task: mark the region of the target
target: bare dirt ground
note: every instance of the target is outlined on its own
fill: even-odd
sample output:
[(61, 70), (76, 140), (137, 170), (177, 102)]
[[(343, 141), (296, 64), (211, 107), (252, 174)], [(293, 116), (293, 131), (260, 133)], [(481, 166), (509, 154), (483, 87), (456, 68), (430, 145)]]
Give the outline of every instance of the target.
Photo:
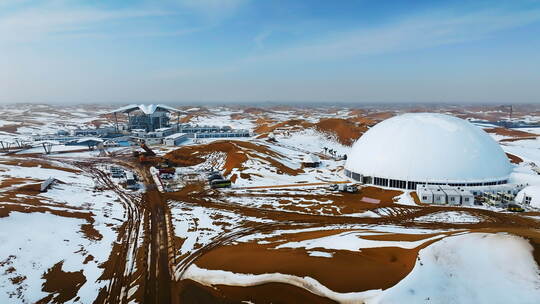
[[(164, 194), (157, 191), (145, 167), (130, 165), (142, 176), (148, 190), (141, 199), (131, 197), (109, 180), (108, 175), (95, 167), (92, 162), (77, 162), (76, 166), (92, 174), (103, 186), (115, 190), (121, 197), (128, 216), (118, 233), (118, 241), (112, 250), (108, 261), (102, 265), (104, 272), (100, 279), (111, 281), (97, 296), (95, 303), (126, 303), (133, 300), (143, 303), (226, 303), (243, 301), (268, 302), (273, 300), (286, 303), (310, 301), (314, 303), (329, 303), (333, 301), (310, 293), (297, 287), (281, 283), (269, 283), (247, 287), (219, 285), (210, 288), (188, 279), (182, 280), (182, 273), (193, 264), (204, 268), (244, 273), (257, 274), (278, 272), (291, 275), (312, 277), (336, 292), (351, 292), (391, 287), (405, 277), (415, 264), (418, 251), (428, 244), (411, 249), (392, 247), (365, 249), (360, 254), (347, 251), (333, 250), (331, 259), (309, 256), (305, 249), (274, 249), (280, 244), (342, 233), (352, 229), (325, 229), (330, 225), (389, 225), (462, 231), (505, 231), (528, 237), (535, 248), (540, 247), (540, 235), (530, 228), (540, 228), (538, 221), (511, 214), (502, 214), (490, 211), (455, 207), (422, 207), (395, 205), (393, 199), (401, 193), (397, 191), (385, 191), (372, 187), (365, 188), (363, 195), (382, 199), (381, 205), (358, 204), (358, 197), (344, 196), (322, 196), (319, 200), (332, 199), (334, 204), (343, 206), (342, 212), (331, 215), (322, 215), (315, 209), (310, 211), (280, 210), (244, 206), (220, 199), (221, 193), (201, 187), (187, 187), (181, 192)], [(188, 204), (219, 210), (229, 211), (245, 216), (263, 218), (266, 224), (247, 222), (213, 238), (209, 244), (200, 247), (186, 255), (178, 256), (177, 249), (179, 243), (172, 229), (170, 208), (173, 201), (181, 201)], [(79, 287), (87, 281), (81, 273), (62, 271), (62, 264), (57, 264), (45, 274), (43, 290), (50, 293), (50, 297), (42, 299), (42, 303), (52, 302), (61, 303), (73, 298)], [(443, 211), (464, 211), (485, 220), (474, 224), (430, 223), (417, 223), (412, 220), (417, 217)], [(267, 234), (277, 230), (292, 230), (286, 238), (279, 236), (264, 239), (268, 243), (246, 242), (236, 243), (239, 238), (260, 233)], [(434, 235), (392, 234), (370, 238), (382, 240), (407, 241), (426, 239)], [(371, 210), (386, 216), (376, 218), (349, 217), (347, 213)], [(74, 211), (60, 216), (75, 216), (86, 218), (92, 227), (91, 220), (82, 213)], [(271, 196), (290, 200), (295, 195), (267, 193)], [(293, 229), (310, 228), (315, 231), (297, 233)], [(40, 205), (25, 212), (42, 212)], [(136, 285), (139, 289), (130, 295), (127, 291)], [(311, 195), (307, 192), (298, 196), (308, 200)], [(289, 292), (275, 294), (276, 289)], [(15, 206), (9, 210), (20, 210)], [(392, 212), (381, 212), (388, 208)], [(539, 254), (534, 256), (539, 261)]]
[[(313, 278), (332, 291), (344, 293), (390, 288), (407, 276), (418, 261), (418, 252), (439, 239), (431, 238), (471, 232), (510, 233), (526, 238), (534, 248), (535, 262), (540, 263), (540, 222), (533, 218), (537, 213), (519, 215), (465, 207), (429, 206), (419, 204), (417, 194), (411, 193), (412, 205), (399, 204), (399, 198), (404, 192), (363, 186), (357, 194), (345, 194), (323, 190), (327, 182), (305, 183), (313, 188), (298, 188), (298, 184), (289, 184), (214, 190), (200, 182), (187, 182), (179, 192), (160, 193), (149, 173), (149, 167), (124, 154), (112, 157), (77, 159), (31, 154), (6, 156), (0, 164), (25, 168), (39, 167), (92, 176), (96, 184), (94, 191), (112, 190), (118, 198), (110, 203), (122, 205), (125, 216), (115, 228), (116, 238), (105, 262), (98, 265), (102, 272), (98, 281), (107, 283), (95, 296), (93, 303), (237, 303), (249, 301), (255, 303), (336, 303), (330, 299), (294, 285), (273, 281), (247, 286), (202, 283), (185, 276), (191, 267), (253, 275), (274, 273)], [(286, 107), (264, 108), (251, 107), (230, 116), (234, 120), (253, 119), (256, 131), (265, 134), (282, 129), (289, 131), (312, 128), (322, 133), (334, 135), (340, 144), (348, 145), (377, 122), (397, 114), (394, 110), (369, 111), (357, 110), (349, 112), (350, 119), (325, 118), (313, 123), (307, 120), (309, 111)], [(244, 171), (249, 166), (248, 159), (256, 159), (290, 176), (302, 174), (305, 170), (288, 167), (278, 160), (286, 156), (265, 146), (247, 142), (216, 141), (206, 144), (186, 146), (164, 156), (180, 167), (202, 164), (210, 154), (220, 153), (225, 174)], [(13, 213), (46, 213), (65, 218), (82, 220), (79, 230), (88, 239), (98, 242), (103, 239), (92, 212), (82, 207), (64, 206), (38, 199), (40, 179), (14, 177), (2, 179), (0, 185), (4, 190), (0, 207), (0, 218), (7, 218)], [(91, 283), (82, 272), (65, 270), (63, 262), (59, 261), (44, 271), (42, 291), (48, 293), (37, 303), (53, 303), (76, 302), (80, 287)], [(322, 248), (303, 248), (279, 247), (288, 243), (306, 241), (359, 231), (372, 231), (362, 240), (386, 242), (422, 242), (411, 249), (394, 246), (367, 248), (357, 251)], [(102, 164), (115, 164), (135, 171), (146, 188), (143, 195), (135, 195), (113, 181)], [(420, 222), (417, 218), (445, 212), (461, 212), (475, 218), (478, 222)], [(202, 108), (182, 118), (182, 122), (189, 122), (212, 114), (209, 109)], [(521, 139), (532, 137), (532, 133), (491, 129), (497, 134)], [(477, 117), (500, 117), (504, 115), (490, 108), (479, 108)], [(281, 111), (290, 111), (303, 118), (282, 120), (272, 117)], [(12, 284), (20, 285), (29, 279), (23, 273), (10, 279)], [(377, 227), (395, 227), (399, 232), (376, 233)], [(524, 162), (518, 155), (507, 154), (515, 165)], [(11, 258), (1, 256), (0, 265), (10, 266)], [(364, 197), (381, 200), (376, 204), (360, 201)], [(7, 125), (5, 131), (16, 132), (19, 125)], [(340, 109), (329, 109), (327, 115), (338, 115)], [(457, 115), (470, 116), (470, 111), (456, 111)], [(94, 256), (88, 255), (83, 263), (92, 263)], [(88, 124), (99, 125), (103, 120), (91, 120)], [(419, 229), (432, 230), (428, 233), (416, 233)], [(36, 111), (21, 114), (21, 119)]]

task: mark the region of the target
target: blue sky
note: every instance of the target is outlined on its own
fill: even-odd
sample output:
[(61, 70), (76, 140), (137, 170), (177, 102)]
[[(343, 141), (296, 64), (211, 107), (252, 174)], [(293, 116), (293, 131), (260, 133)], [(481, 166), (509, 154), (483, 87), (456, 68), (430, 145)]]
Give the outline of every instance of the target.
[(401, 102), (540, 103), (540, 0), (482, 1), (424, 1), (342, 0), (338, 1), (276, 0), (137, 0), (88, 1), (66, 0), (37, 1), (33, 0), (0, 0), (0, 103), (23, 102), (92, 103), (164, 102), (171, 103), (216, 101), (221, 102), (320, 102), (397, 103)]

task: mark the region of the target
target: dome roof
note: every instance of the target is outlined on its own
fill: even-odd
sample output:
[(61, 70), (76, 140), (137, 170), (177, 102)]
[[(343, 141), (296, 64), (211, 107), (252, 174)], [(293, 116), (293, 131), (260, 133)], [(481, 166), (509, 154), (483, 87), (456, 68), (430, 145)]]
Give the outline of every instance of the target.
[(377, 124), (365, 133), (353, 146), (350, 152), (345, 166), (347, 170), (367, 176), (422, 182), (483, 182), (507, 179), (511, 171), (511, 166), (500, 145), (481, 129), (464, 120), (449, 115), (429, 113), (410, 113), (393, 117)]

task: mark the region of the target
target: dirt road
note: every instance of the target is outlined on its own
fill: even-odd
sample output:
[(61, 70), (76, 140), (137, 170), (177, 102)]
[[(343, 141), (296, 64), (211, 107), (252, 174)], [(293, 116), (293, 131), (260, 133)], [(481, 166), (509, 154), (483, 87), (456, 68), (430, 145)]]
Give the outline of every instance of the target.
[(147, 255), (148, 263), (147, 268), (144, 298), (144, 303), (174, 303), (171, 300), (171, 283), (172, 279), (170, 269), (171, 261), (168, 259), (173, 258), (169, 254), (169, 235), (166, 214), (169, 212), (166, 203), (161, 196), (155, 185), (147, 184), (147, 192), (145, 193), (143, 201), (148, 206), (145, 210), (145, 217), (147, 221), (146, 237), (148, 238), (147, 251)]
[[(114, 245), (110, 256), (101, 279), (110, 281), (106, 289), (101, 290), (94, 303), (127, 303), (134, 299), (144, 303), (178, 303), (171, 295), (171, 289), (174, 281), (171, 270), (175, 262), (173, 244), (170, 240), (172, 233), (172, 225), (170, 221), (170, 210), (163, 196), (157, 189), (147, 167), (131, 165), (122, 161), (121, 165), (129, 165), (131, 170), (135, 171), (143, 183), (146, 190), (142, 196), (129, 193), (110, 179), (107, 173), (98, 168), (94, 162), (74, 162), (73, 164), (92, 175), (100, 187), (111, 189), (117, 194), (126, 212), (126, 218), (119, 230), (118, 240)], [(138, 287), (136, 292), (128, 292), (134, 287)]]
[[(135, 194), (127, 191), (110, 179), (97, 162), (76, 162), (75, 165), (92, 175), (100, 187), (111, 189), (117, 194), (126, 212), (125, 220), (118, 230), (118, 238), (114, 245), (108, 261), (103, 264), (104, 272), (99, 280), (108, 280), (108, 284), (99, 294), (94, 303), (128, 303), (134, 300), (140, 303), (187, 303), (204, 297), (211, 302), (224, 300), (221, 295), (205, 294), (210, 291), (194, 287), (193, 283), (182, 279), (183, 273), (200, 258), (217, 248), (231, 244), (241, 237), (261, 233), (267, 233), (278, 230), (325, 227), (329, 225), (393, 225), (442, 229), (462, 229), (466, 230), (491, 229), (495, 231), (526, 231), (540, 227), (538, 222), (532, 219), (517, 215), (470, 208), (439, 206), (408, 206), (391, 204), (383, 206), (373, 206), (370, 210), (380, 217), (364, 218), (345, 215), (326, 215), (241, 205), (221, 198), (222, 193), (208, 190), (201, 186), (199, 192), (160, 193), (156, 187), (147, 167), (128, 162), (120, 164), (136, 172), (146, 187), (145, 193)], [(176, 256), (178, 251), (174, 246), (176, 237), (173, 232), (170, 208), (168, 202), (179, 201), (189, 205), (227, 211), (246, 216), (264, 219), (267, 223), (247, 223), (236, 226), (229, 231), (213, 237), (207, 244), (195, 249), (184, 256)], [(477, 223), (462, 224), (448, 223), (425, 223), (414, 221), (416, 217), (447, 211), (464, 211), (483, 220)], [(241, 196), (247, 194), (235, 194)]]

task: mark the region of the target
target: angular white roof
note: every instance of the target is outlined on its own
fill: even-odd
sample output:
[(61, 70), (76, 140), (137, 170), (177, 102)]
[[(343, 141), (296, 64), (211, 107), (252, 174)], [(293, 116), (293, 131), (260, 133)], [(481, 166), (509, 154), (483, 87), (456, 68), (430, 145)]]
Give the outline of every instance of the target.
[(154, 104), (146, 105), (142, 104), (136, 105), (138, 104), (134, 104), (126, 106), (125, 106), (115, 110), (109, 113), (130, 113), (130, 112), (139, 110), (148, 115), (153, 113), (159, 110), (163, 111), (184, 113), (184, 111), (179, 110), (172, 107), (161, 104)]
[(370, 129), (354, 144), (348, 156), (345, 168), (349, 170), (363, 175), (411, 181), (454, 182), (480, 182), (500, 180), (507, 178), (511, 171), (511, 166), (500, 145), (481, 129), (464, 120), (449, 115), (429, 113), (409, 113), (391, 118), (381, 122)]
[(523, 189), (517, 194), (515, 198), (515, 202), (520, 203), (522, 203), (525, 195), (531, 197), (531, 206), (538, 208), (540, 207), (540, 185), (531, 185), (533, 186), (528, 186)]

